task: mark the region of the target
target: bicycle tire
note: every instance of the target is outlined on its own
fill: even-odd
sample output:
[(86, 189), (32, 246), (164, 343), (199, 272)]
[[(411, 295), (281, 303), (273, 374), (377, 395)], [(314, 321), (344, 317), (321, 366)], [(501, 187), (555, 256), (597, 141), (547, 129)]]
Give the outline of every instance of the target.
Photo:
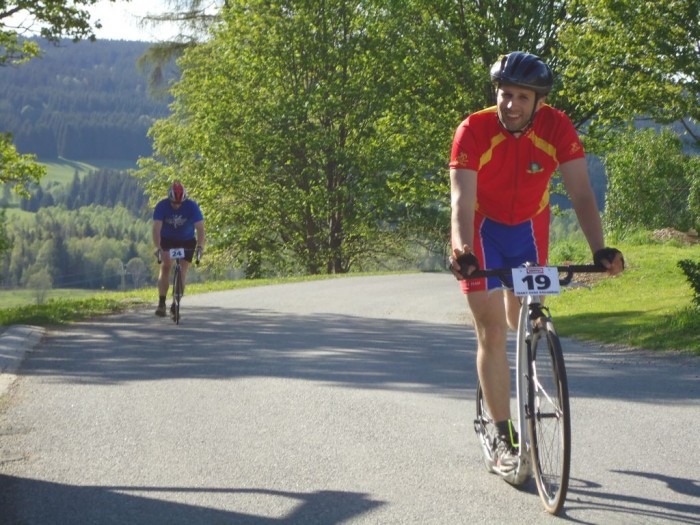
[(558, 514), (563, 506), (568, 489), (570, 469), (571, 449), (571, 431), (568, 386), (560, 340), (550, 319), (542, 317), (540, 325), (534, 329), (530, 345), (531, 355), (528, 399), (529, 413), (528, 424), (530, 436), (533, 470), (538, 492), (545, 508), (551, 514)]
[(497, 436), (497, 432), (494, 421), (489, 412), (483, 396), (483, 391), (479, 380), (477, 378), (476, 399), (476, 418), (474, 421), (474, 427), (482, 449), (484, 464), (488, 472), (493, 472), (496, 460), (495, 455), (495, 441)]
[(180, 301), (183, 294), (183, 284), (181, 270), (178, 264), (174, 269), (173, 284), (173, 293), (174, 311), (173, 319), (175, 323), (179, 325), (180, 321)]

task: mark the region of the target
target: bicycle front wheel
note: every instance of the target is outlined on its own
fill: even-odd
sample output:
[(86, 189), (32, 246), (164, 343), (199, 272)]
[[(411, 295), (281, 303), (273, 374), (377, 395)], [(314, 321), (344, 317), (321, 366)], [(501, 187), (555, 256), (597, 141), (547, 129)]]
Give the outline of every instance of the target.
[(497, 432), (493, 418), (490, 414), (483, 396), (483, 391), (479, 380), (477, 378), (476, 401), (476, 418), (474, 421), (474, 427), (482, 449), (484, 464), (488, 472), (493, 472), (496, 461), (495, 454), (495, 447)]
[(561, 345), (550, 318), (541, 318), (538, 327), (533, 330), (531, 345), (530, 380), (528, 397), (530, 410), (529, 427), (533, 467), (536, 483), (540, 497), (547, 511), (555, 515), (561, 510), (568, 490), (571, 450), (571, 432), (568, 387)]
[(180, 319), (180, 301), (183, 295), (183, 283), (181, 271), (179, 265), (175, 267), (173, 281), (173, 319), (175, 323), (179, 325)]

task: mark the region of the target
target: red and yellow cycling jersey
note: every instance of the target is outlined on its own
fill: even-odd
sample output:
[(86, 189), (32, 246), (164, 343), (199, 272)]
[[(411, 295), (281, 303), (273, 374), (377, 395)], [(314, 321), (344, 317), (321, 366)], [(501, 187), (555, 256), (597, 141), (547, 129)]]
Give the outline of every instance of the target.
[(500, 223), (514, 225), (529, 220), (549, 206), (549, 182), (553, 173), (560, 164), (586, 156), (584, 150), (574, 126), (565, 114), (546, 104), (537, 111), (532, 125), (521, 137), (515, 137), (501, 126), (495, 106), (470, 115), (456, 130), (452, 147), (450, 168), (473, 170), (477, 172), (477, 211), (486, 217)]

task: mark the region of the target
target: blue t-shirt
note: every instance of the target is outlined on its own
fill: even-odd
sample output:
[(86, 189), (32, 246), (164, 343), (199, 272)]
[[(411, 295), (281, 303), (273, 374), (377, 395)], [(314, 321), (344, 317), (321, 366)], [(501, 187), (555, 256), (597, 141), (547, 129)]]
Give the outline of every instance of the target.
[(174, 240), (190, 240), (195, 238), (195, 223), (203, 220), (203, 215), (200, 208), (197, 203), (189, 199), (184, 201), (178, 209), (173, 209), (168, 198), (158, 201), (153, 213), (153, 220), (159, 220), (163, 222), (161, 233), (162, 238)]

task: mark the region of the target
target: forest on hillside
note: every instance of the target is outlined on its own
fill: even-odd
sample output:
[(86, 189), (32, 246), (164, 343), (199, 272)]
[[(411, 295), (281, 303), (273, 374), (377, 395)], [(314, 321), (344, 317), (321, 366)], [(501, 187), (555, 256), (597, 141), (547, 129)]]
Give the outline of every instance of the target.
[(63, 207), (48, 207), (40, 209), (37, 213), (9, 222), (6, 226), (7, 234), (12, 240), (12, 247), (2, 256), (2, 286), (11, 288), (19, 286), (43, 289), (57, 288), (116, 289), (122, 285), (121, 275), (129, 273), (128, 287), (139, 287), (156, 277), (157, 267), (150, 238), (150, 221), (143, 219), (135, 219), (132, 213), (122, 206), (108, 207), (92, 205), (69, 211)]
[(3, 67), (0, 77), (0, 131), (12, 133), (17, 150), (22, 153), (34, 154), (41, 158), (100, 159), (120, 159), (134, 161), (139, 157), (151, 155), (151, 141), (146, 135), (155, 120), (168, 115), (168, 100), (149, 95), (146, 75), (137, 69), (137, 60), (148, 49), (149, 43), (121, 41), (72, 42), (64, 39), (56, 46), (37, 40), (44, 52), (42, 57), (17, 66)]
[[(112, 208), (120, 205), (125, 208), (136, 217), (145, 217), (148, 213), (148, 199), (139, 181), (127, 172), (107, 169), (97, 169), (82, 178), (76, 171), (70, 184), (63, 184), (58, 182), (50, 183), (45, 187), (38, 187), (33, 190), (30, 198), (19, 201), (19, 208), (24, 211), (36, 212), (43, 208), (59, 206), (72, 211), (84, 206), (97, 205)], [(0, 200), (0, 206), (5, 207), (10, 205), (14, 200), (7, 188)]]

